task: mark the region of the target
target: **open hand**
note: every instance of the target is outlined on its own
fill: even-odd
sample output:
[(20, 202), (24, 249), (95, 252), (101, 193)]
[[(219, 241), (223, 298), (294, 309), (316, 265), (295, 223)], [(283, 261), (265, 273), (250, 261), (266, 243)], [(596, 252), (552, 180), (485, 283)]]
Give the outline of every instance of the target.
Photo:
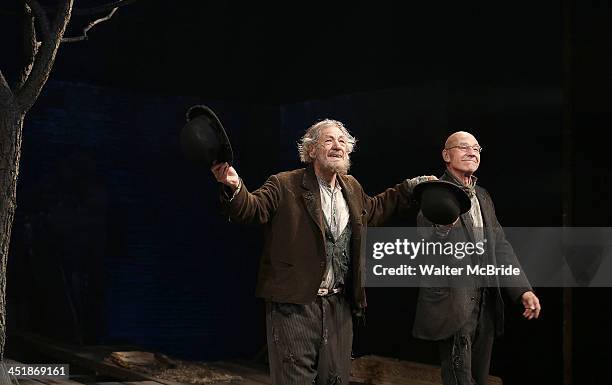
[(541, 310), (541, 306), (537, 297), (532, 291), (528, 291), (522, 294), (521, 299), (523, 305), (525, 309), (522, 315), (529, 320), (534, 318), (538, 318)]

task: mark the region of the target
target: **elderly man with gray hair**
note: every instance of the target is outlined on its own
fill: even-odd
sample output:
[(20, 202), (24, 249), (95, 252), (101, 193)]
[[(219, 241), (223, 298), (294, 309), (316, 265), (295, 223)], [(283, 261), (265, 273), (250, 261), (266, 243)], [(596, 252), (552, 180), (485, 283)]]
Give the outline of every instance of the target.
[(394, 214), (410, 205), (413, 189), (417, 183), (435, 177), (422, 177), (406, 180), (373, 197), (368, 196), (355, 178), (348, 174), (350, 163), (349, 155), (354, 149), (356, 141), (340, 121), (327, 119), (310, 126), (298, 145), (300, 159), (307, 167), (270, 176), (263, 186), (250, 193), (234, 168), (225, 163), (213, 165), (212, 171), (218, 181), (226, 186), (222, 199), (225, 209), (234, 222), (264, 225), (265, 242), (259, 268), (256, 295), (266, 300), (267, 341), (272, 382), (277, 385), (348, 384), (353, 333), (352, 315), (362, 315), (367, 305), (364, 286), (365, 272), (365, 261), (360, 248), (364, 227), (380, 225)]

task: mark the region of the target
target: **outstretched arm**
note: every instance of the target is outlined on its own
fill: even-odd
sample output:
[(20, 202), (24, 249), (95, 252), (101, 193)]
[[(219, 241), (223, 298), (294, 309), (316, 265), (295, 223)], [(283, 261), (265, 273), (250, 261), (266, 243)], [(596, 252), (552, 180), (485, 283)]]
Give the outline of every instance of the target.
[(225, 189), (220, 196), (225, 210), (231, 220), (239, 223), (256, 224), (263, 224), (268, 222), (274, 214), (279, 203), (280, 199), (280, 184), (276, 176), (271, 176), (263, 186), (250, 193), (238, 175), (235, 169), (227, 163), (223, 163), (212, 166), (211, 170), (214, 175), (216, 180), (224, 185)]
[(368, 196), (361, 188), (361, 192), (364, 200), (364, 207), (366, 211), (366, 221), (368, 225), (374, 226), (378, 226), (383, 224), (387, 221), (397, 212), (409, 208), (412, 202), (413, 189), (419, 183), (429, 180), (438, 179), (434, 176), (419, 176), (402, 182), (391, 188), (386, 189), (385, 191), (373, 197)]

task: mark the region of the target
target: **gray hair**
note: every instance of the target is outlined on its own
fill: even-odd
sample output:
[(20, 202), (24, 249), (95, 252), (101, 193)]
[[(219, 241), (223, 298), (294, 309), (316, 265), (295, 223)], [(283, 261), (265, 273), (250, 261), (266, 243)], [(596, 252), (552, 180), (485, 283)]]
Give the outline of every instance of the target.
[(340, 121), (329, 119), (325, 119), (314, 124), (307, 129), (305, 133), (299, 141), (297, 146), (301, 162), (306, 163), (311, 163), (313, 160), (309, 154), (312, 149), (318, 142), (322, 128), (329, 126), (334, 126), (340, 129), (347, 140), (346, 149), (347, 155), (354, 151), (357, 140), (355, 137), (351, 135), (345, 127)]

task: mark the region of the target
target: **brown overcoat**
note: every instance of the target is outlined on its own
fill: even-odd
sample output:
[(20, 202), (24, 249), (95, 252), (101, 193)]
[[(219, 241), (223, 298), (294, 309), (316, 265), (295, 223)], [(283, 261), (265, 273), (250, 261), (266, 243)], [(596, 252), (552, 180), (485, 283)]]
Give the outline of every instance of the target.
[[(299, 304), (306, 304), (315, 300), (326, 263), (323, 214), (321, 207), (320, 190), (314, 169), (311, 165), (306, 168), (289, 171), (270, 176), (263, 186), (250, 193), (244, 184), (236, 196), (230, 200), (228, 195), (223, 194), (222, 199), (226, 212), (233, 222), (264, 225), (264, 245), (259, 267), (256, 295), (270, 301)], [(337, 179), (349, 209), (352, 229), (351, 250), (351, 266), (347, 283), (348, 298), (353, 301), (354, 311), (359, 312), (366, 307), (364, 284), (365, 276), (365, 263), (361, 245), (365, 227), (381, 225), (398, 211), (406, 209), (411, 203), (414, 183), (407, 180), (373, 197), (367, 195), (357, 180), (352, 175), (341, 175)]]

